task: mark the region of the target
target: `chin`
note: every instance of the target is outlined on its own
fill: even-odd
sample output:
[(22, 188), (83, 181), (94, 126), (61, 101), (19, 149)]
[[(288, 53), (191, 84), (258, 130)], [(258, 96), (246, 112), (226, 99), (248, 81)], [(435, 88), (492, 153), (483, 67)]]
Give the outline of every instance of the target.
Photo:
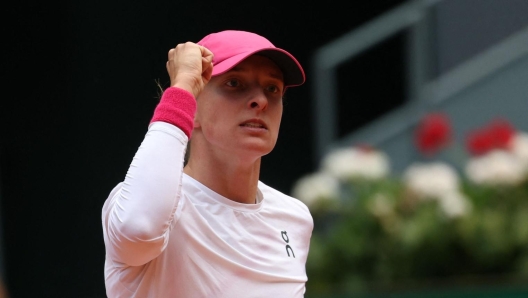
[(252, 143), (245, 144), (239, 147), (240, 148), (245, 152), (251, 153), (254, 155), (259, 156), (263, 156), (269, 154), (273, 149), (275, 145), (276, 144), (264, 144), (257, 142), (250, 142)]

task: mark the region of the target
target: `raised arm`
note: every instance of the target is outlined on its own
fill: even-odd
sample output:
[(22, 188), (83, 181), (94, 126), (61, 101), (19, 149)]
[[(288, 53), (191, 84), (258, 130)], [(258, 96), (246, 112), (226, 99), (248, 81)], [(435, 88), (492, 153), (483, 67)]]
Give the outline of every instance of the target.
[(160, 254), (164, 249), (168, 241), (169, 229), (177, 213), (178, 204), (181, 192), (181, 183), (185, 150), (192, 131), (196, 103), (195, 99), (210, 79), (212, 70), (212, 53), (203, 47), (190, 42), (186, 42), (169, 51), (166, 65), (171, 81), (171, 86), (163, 93), (162, 98), (157, 106), (144, 139), (135, 155), (124, 180), (111, 193), (103, 207), (102, 215), (104, 239), (108, 257), (114, 262), (134, 266), (145, 264)]

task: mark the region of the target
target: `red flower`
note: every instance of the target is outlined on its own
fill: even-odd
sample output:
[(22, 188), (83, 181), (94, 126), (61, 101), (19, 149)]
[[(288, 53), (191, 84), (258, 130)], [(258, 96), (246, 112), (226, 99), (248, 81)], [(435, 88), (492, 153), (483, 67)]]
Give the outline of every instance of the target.
[(473, 155), (481, 155), (486, 153), (493, 149), (494, 145), (494, 141), (491, 135), (487, 129), (479, 129), (470, 132), (467, 137), (466, 142), (466, 146), (468, 151)]
[(495, 149), (508, 149), (511, 144), (511, 141), (515, 133), (515, 129), (511, 124), (511, 123), (504, 119), (497, 118), (482, 128), (470, 132), (467, 137), (466, 142), (466, 146), (469, 152), (473, 155), (481, 155)]
[(500, 149), (509, 149), (510, 145), (511, 145), (511, 141), (515, 133), (515, 129), (511, 123), (504, 119), (496, 119), (492, 122), (491, 122), (488, 128), (490, 134), (492, 138), (494, 143), (494, 147)]
[(431, 113), (423, 117), (417, 128), (415, 136), (415, 142), (418, 149), (425, 155), (433, 155), (445, 147), (451, 141), (451, 125), (447, 115), (440, 113)]

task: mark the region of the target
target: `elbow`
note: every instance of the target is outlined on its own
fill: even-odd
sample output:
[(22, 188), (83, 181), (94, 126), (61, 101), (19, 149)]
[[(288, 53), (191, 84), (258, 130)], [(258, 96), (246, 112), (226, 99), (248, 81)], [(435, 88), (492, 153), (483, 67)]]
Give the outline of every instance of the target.
[(138, 266), (143, 265), (160, 255), (165, 248), (168, 238), (168, 229), (163, 233), (152, 228), (149, 222), (141, 220), (137, 219), (121, 222), (117, 225), (108, 225), (107, 231), (108, 245), (112, 245), (112, 250), (115, 254), (115, 260), (130, 266)]

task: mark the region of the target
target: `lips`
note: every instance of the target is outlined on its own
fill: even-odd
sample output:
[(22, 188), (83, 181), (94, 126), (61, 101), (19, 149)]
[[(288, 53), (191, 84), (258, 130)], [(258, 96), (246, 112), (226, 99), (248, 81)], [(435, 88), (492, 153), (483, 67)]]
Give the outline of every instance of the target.
[(267, 129), (265, 122), (259, 119), (249, 119), (251, 120), (247, 120), (240, 124), (240, 126), (244, 127), (255, 128)]

